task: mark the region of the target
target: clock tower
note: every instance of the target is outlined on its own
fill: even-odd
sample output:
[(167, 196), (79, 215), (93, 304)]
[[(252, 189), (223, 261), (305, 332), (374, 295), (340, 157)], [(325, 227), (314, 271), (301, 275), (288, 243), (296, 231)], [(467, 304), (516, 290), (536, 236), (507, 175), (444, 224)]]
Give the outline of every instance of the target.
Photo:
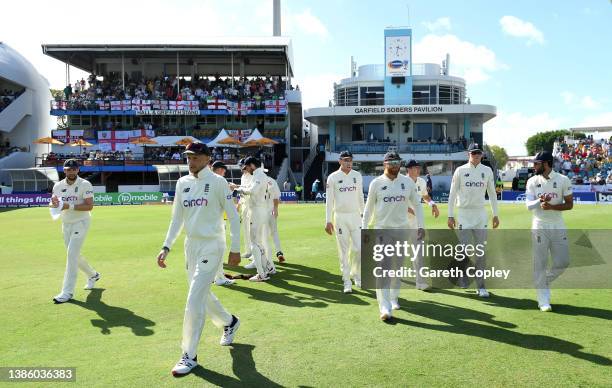
[(385, 48), (385, 74), (384, 83), (385, 105), (408, 105), (412, 104), (412, 59), (411, 55), (412, 33), (411, 29), (405, 28), (388, 28), (384, 30)]

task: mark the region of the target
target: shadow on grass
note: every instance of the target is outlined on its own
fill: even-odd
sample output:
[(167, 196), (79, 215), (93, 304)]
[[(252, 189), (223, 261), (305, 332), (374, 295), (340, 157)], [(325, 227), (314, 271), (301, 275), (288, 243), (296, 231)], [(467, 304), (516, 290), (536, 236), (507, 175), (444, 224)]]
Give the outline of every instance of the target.
[(224, 387), (243, 387), (247, 386), (260, 387), (282, 387), (282, 386), (267, 378), (257, 371), (255, 362), (253, 356), (253, 351), (255, 346), (247, 344), (240, 344), (234, 343), (229, 350), (232, 357), (232, 371), (237, 378), (228, 376), (206, 369), (200, 365), (194, 369), (192, 373), (212, 384)]
[(342, 288), (342, 277), (320, 269), (292, 263), (284, 263), (277, 266), (277, 274), (273, 275), (266, 283), (286, 291), (268, 291), (262, 288), (256, 283), (252, 283), (252, 287), (243, 287), (237, 282), (231, 289), (248, 294), (254, 299), (266, 302), (292, 307), (306, 307), (321, 308), (326, 307), (330, 304), (340, 304), (369, 305), (355, 295), (371, 296), (375, 293), (354, 290), (352, 294), (344, 294)]
[[(533, 310), (537, 311), (537, 303), (535, 299), (535, 289), (534, 292), (534, 299), (523, 299), (515, 298), (493, 294), (491, 298), (485, 299), (478, 298), (475, 294), (470, 294), (448, 290), (436, 289), (434, 292), (471, 299), (479, 299), (485, 304), (492, 306), (499, 307), (521, 310)], [(612, 320), (612, 310), (598, 309), (600, 308), (585, 307), (562, 304), (555, 304), (553, 301), (553, 314), (557, 314), (575, 316), (583, 316), (608, 320)]]
[[(582, 351), (583, 346), (569, 341), (545, 335), (520, 333), (508, 329), (517, 327), (514, 324), (495, 320), (493, 315), (467, 308), (430, 301), (410, 301), (400, 298), (400, 304), (407, 312), (440, 322), (442, 324), (435, 324), (413, 321), (401, 318), (393, 318), (390, 324), (400, 324), (427, 329), (481, 338), (527, 349), (542, 351), (550, 351), (569, 355), (573, 357), (601, 365), (612, 365), (612, 361), (607, 357)], [(486, 324), (473, 322), (478, 321)]]
[(154, 334), (153, 330), (148, 327), (154, 326), (155, 322), (137, 315), (129, 309), (108, 305), (101, 300), (102, 293), (105, 289), (96, 288), (91, 290), (85, 302), (72, 299), (68, 303), (76, 305), (95, 312), (99, 315), (101, 319), (92, 319), (91, 322), (94, 327), (100, 328), (102, 334), (107, 335), (111, 333), (110, 328), (117, 327), (129, 327), (136, 336), (148, 336)]

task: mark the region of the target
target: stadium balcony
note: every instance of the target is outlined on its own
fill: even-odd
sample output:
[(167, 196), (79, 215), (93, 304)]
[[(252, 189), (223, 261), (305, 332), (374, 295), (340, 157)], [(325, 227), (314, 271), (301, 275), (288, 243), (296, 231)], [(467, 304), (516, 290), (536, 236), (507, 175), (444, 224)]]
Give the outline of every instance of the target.
[(464, 145), (460, 143), (450, 144), (420, 143), (408, 143), (399, 145), (394, 142), (378, 142), (376, 143), (345, 143), (336, 145), (336, 149), (332, 152), (341, 152), (346, 150), (355, 153), (365, 153), (369, 154), (384, 153), (388, 152), (390, 150), (394, 150), (401, 153), (412, 153), (417, 154), (421, 153), (434, 154), (440, 153), (447, 154), (465, 151)]

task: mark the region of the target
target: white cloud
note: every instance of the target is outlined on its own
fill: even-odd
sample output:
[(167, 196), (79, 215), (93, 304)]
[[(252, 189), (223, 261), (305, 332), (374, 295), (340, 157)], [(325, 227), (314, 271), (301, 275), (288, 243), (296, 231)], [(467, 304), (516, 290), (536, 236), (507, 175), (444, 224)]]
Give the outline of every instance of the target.
[(430, 31), (434, 32), (440, 30), (451, 30), (451, 25), (450, 18), (448, 17), (441, 17), (432, 22), (423, 22), (422, 24)]
[(318, 36), (322, 38), (327, 38), (329, 35), (329, 31), (320, 19), (311, 13), (310, 9), (305, 9), (304, 11), (291, 15), (290, 16), (290, 26), (291, 24), (291, 18), (299, 28), (299, 29), (308, 34), (314, 35)]
[(529, 116), (519, 112), (510, 113), (499, 111), (497, 117), (484, 124), (485, 142), (490, 145), (498, 145), (506, 148), (508, 154), (513, 156), (522, 155), (526, 155), (525, 143), (530, 136), (538, 132), (553, 130), (561, 128), (564, 120), (550, 115), (546, 112)]
[(587, 116), (577, 125), (573, 126), (574, 127), (612, 127), (612, 112), (605, 112), (600, 114), (595, 115)]
[(520, 38), (526, 38), (528, 46), (534, 43), (544, 44), (545, 40), (542, 32), (531, 23), (520, 19), (514, 16), (507, 16), (509, 15), (501, 17), (500, 24), (504, 33), (508, 35)]
[(564, 101), (564, 103), (569, 105), (570, 104), (574, 101), (574, 97), (575, 97), (573, 93), (568, 91), (564, 91), (560, 94)]
[(592, 97), (587, 95), (581, 99), (581, 106), (587, 109), (598, 109), (600, 106), (599, 102), (595, 101)]
[(317, 107), (328, 107), (329, 100), (333, 100), (333, 84), (341, 79), (347, 77), (340, 74), (328, 73), (324, 73), (303, 77), (299, 77), (293, 80), (293, 84), (299, 86), (302, 94), (302, 104), (304, 109), (307, 109)]
[(445, 57), (446, 53), (450, 53), (450, 74), (460, 76), (465, 78), (468, 84), (472, 84), (485, 81), (490, 78), (490, 73), (499, 70), (508, 69), (508, 66), (499, 61), (495, 53), (490, 49), (483, 45), (476, 44), (462, 40), (456, 36), (451, 34), (440, 35), (428, 34), (415, 44), (413, 48), (414, 62), (431, 63), (441, 63)]

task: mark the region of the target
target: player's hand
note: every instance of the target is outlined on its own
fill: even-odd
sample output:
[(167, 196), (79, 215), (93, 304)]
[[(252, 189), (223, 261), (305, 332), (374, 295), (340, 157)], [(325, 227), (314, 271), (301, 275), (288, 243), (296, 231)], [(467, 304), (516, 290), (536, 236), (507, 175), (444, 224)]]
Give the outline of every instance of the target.
[(241, 261), (240, 254), (239, 252), (230, 252), (228, 255), (228, 265), (237, 266), (240, 262)]
[(158, 255), (157, 258), (157, 262), (158, 266), (162, 268), (166, 268), (165, 260), (169, 252), (164, 249), (162, 249)]
[(332, 223), (331, 222), (327, 222), (329, 223), (326, 223), (325, 230), (328, 235), (332, 235), (333, 233), (334, 227)]
[(408, 213), (414, 216), (415, 214), (414, 210), (412, 208), (408, 208)]
[(57, 208), (59, 205), (59, 200), (57, 196), (53, 195), (51, 198), (51, 202), (50, 202), (49, 206), (53, 208)]
[(240, 186), (233, 183), (229, 183), (230, 188), (233, 192), (235, 190)]
[(419, 228), (417, 231), (417, 240), (423, 240), (425, 235), (425, 230), (423, 228)]
[(278, 218), (278, 209), (273, 209), (272, 212), (272, 216), (276, 218)]
[(499, 220), (498, 216), (494, 216), (492, 220), (493, 222), (492, 227), (493, 225), (493, 229), (494, 229), (498, 228), (499, 224)]
[(447, 226), (448, 224), (449, 229), (455, 229), (456, 225), (456, 223), (454, 217), (448, 217)]
[(440, 213), (438, 208), (436, 204), (432, 205), (432, 215), (435, 217), (433, 218), (438, 218)]
[(553, 205), (552, 205), (548, 202), (541, 202), (540, 205), (543, 210), (553, 210)]
[(540, 200), (540, 202), (549, 202), (552, 198), (553, 197), (549, 194), (543, 194), (539, 196)]

